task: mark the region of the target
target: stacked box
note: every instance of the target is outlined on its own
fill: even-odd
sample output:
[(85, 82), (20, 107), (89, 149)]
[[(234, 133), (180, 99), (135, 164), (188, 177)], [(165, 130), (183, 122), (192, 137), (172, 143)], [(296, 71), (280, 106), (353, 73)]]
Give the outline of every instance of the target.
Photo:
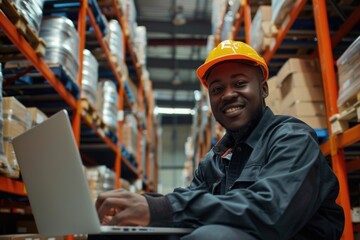
[(280, 105), (281, 95), (280, 88), (278, 82), (277, 76), (273, 76), (267, 80), (268, 84), (269, 94), (265, 100), (267, 106), (269, 106), (275, 114), (280, 114)]
[(138, 133), (137, 122), (136, 118), (131, 114), (127, 114), (125, 117), (122, 132), (122, 143), (126, 149), (130, 154), (136, 154), (137, 144), (137, 137)]
[(273, 28), (271, 22), (271, 6), (260, 6), (257, 11), (253, 19), (250, 34), (250, 44), (258, 53), (262, 53), (263, 52), (268, 48), (275, 44), (274, 34), (276, 34), (276, 32)]
[(327, 127), (326, 113), (320, 68), (318, 62), (306, 59), (300, 59), (292, 58), (285, 63), (279, 71), (277, 75), (280, 92), (280, 114), (291, 115), (303, 121), (312, 127), (321, 129)]
[(357, 100), (357, 96), (360, 92), (360, 35), (345, 51), (340, 58), (336, 62), (338, 69), (339, 93), (338, 101), (337, 104), (340, 110), (344, 110), (342, 109), (353, 105)]
[(4, 141), (4, 146), (5, 154), (7, 158), (9, 165), (8, 171), (4, 173), (9, 177), (15, 178), (19, 178), (19, 167), (16, 158), (14, 150), (12, 144), (12, 140), (19, 135), (27, 130), (31, 127), (31, 115), (28, 111), (25, 106), (20, 103), (16, 98), (12, 97), (4, 97), (3, 100), (3, 111), (4, 127), (3, 131)]
[(37, 125), (41, 123), (42, 122), (47, 119), (47, 116), (39, 109), (35, 107), (31, 107), (27, 108), (28, 112), (31, 114), (32, 123), (31, 124), (32, 127)]
[(280, 28), (283, 22), (287, 22), (288, 21), (284, 21), (286, 17), (293, 7), (295, 2), (294, 0), (272, 0), (271, 3), (272, 10), (271, 23), (277, 27)]

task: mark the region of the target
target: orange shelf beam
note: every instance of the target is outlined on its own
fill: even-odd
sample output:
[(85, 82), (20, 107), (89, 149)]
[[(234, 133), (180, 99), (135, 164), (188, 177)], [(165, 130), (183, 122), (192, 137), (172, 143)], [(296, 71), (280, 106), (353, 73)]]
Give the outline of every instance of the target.
[(16, 45), (18, 49), (31, 63), (42, 75), (64, 100), (66, 102), (67, 102), (72, 109), (76, 109), (77, 105), (77, 101), (71, 93), (67, 91), (63, 84), (59, 81), (46, 63), (37, 55), (35, 51), (19, 32), (17, 30), (15, 26), (13, 25), (2, 11), (0, 11), (0, 26), (11, 41)]
[[(336, 139), (336, 145), (340, 148), (344, 148), (353, 144), (360, 140), (360, 124), (358, 124), (353, 127), (347, 130), (343, 133), (337, 136)], [(325, 156), (329, 155), (331, 153), (330, 142), (331, 141), (326, 141), (320, 145), (322, 152)]]
[(0, 177), (0, 191), (12, 194), (23, 196), (27, 196), (24, 183), (19, 181), (8, 178), (1, 176)]
[(285, 25), (281, 26), (279, 30), (275, 39), (276, 41), (274, 46), (270, 49), (264, 53), (264, 58), (266, 62), (269, 62), (270, 60), (274, 55), (281, 44), (286, 35), (296, 19), (303, 8), (303, 7), (307, 1), (308, 0), (297, 0), (293, 8), (290, 12), (287, 19), (284, 21)]
[(342, 134), (338, 136), (337, 141), (338, 146), (342, 148), (343, 148), (350, 145), (355, 143), (358, 141), (360, 141), (360, 124), (358, 124), (353, 127), (347, 130)]

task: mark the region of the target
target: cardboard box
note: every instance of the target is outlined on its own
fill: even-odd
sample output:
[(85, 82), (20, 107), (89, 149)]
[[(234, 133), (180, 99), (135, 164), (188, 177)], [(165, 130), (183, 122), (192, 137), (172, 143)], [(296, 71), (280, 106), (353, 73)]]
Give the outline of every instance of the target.
[(321, 72), (320, 66), (317, 60), (302, 59), (296, 58), (289, 58), (280, 69), (277, 74), (278, 79), (280, 82), (284, 79), (291, 73), (304, 72), (302, 73), (307, 72), (312, 73)]
[(310, 127), (315, 128), (322, 129), (327, 128), (327, 122), (326, 117), (320, 117), (322, 116), (317, 117), (299, 116), (295, 117), (303, 121), (309, 125)]
[(324, 102), (324, 98), (323, 89), (321, 88), (309, 87), (311, 88), (299, 87), (297, 88), (292, 88), (288, 93), (281, 101), (281, 109), (284, 109), (292, 105), (297, 102)]
[(4, 119), (8, 117), (8, 116), (12, 116), (20, 121), (21, 121), (28, 124), (30, 127), (30, 114), (27, 110), (25, 106), (21, 103), (14, 97), (4, 97), (2, 102), (3, 106), (3, 113)]
[(291, 85), (291, 87), (323, 87), (322, 76), (320, 72), (294, 72), (296, 73), (291, 73), (286, 77), (282, 79), (280, 82), (278, 77), (278, 81), (279, 87), (281, 87), (285, 85)]
[(322, 102), (296, 102), (293, 104), (285, 108), (281, 109), (281, 114), (287, 115), (298, 116), (307, 116), (311, 117), (318, 116), (326, 116), (326, 111), (325, 104)]

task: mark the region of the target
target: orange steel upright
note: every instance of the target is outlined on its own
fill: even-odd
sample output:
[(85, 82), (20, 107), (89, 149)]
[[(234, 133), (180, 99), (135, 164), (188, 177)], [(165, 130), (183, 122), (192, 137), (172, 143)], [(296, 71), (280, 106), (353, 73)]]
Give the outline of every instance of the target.
[[(138, 165), (138, 169), (140, 174), (139, 178), (140, 177), (143, 175), (143, 169), (142, 158), (143, 154), (141, 150), (142, 150), (141, 145), (143, 137), (143, 128), (144, 127), (140, 126), (138, 128), (137, 140), (137, 144), (136, 161)], [(143, 85), (141, 81), (140, 76), (137, 77), (139, 77), (138, 94), (138, 102), (139, 112), (144, 112), (144, 90)], [(140, 119), (144, 120), (143, 118)]]
[[(338, 112), (337, 102), (338, 94), (332, 49), (331, 44), (330, 33), (328, 23), (326, 0), (313, 0), (313, 7), (316, 30), (318, 40), (319, 54), (321, 65), (321, 70), (322, 74), (327, 115), (327, 119)], [(343, 150), (338, 147), (336, 136), (332, 134), (330, 122), (328, 120), (328, 126), (330, 142), (330, 150), (332, 162), (332, 167), (339, 180), (340, 190), (338, 198), (339, 204), (343, 207), (345, 215), (345, 226), (342, 239), (349, 240), (354, 239), (353, 227), (352, 223), (351, 214), (348, 184), (347, 177), (347, 173)]]
[[(79, 46), (79, 64), (77, 81), (79, 88), (80, 95), (81, 93), (82, 74), (83, 66), (83, 51), (85, 47), (86, 33), (86, 13), (88, 6), (88, 4), (87, 0), (84, 0), (80, 1), (80, 7), (78, 17), (78, 24)], [(78, 146), (80, 146), (80, 142), (81, 122), (81, 114), (82, 110), (81, 97), (77, 100), (77, 106), (75, 111), (74, 112), (72, 122), (72, 126), (75, 139)]]
[(115, 165), (114, 169), (115, 171), (116, 180), (115, 187), (119, 188), (121, 184), (120, 180), (121, 174), (121, 165), (122, 153), (121, 149), (122, 141), (122, 133), (124, 118), (124, 84), (122, 81), (120, 84), (119, 82), (118, 99), (118, 109), (119, 109), (117, 118), (118, 122), (118, 133), (117, 131), (118, 139), (117, 148), (118, 150), (116, 154)]
[(244, 6), (244, 19), (245, 37), (245, 42), (248, 44), (250, 44), (250, 38), (251, 24), (251, 6), (249, 4), (249, 0), (245, 0)]

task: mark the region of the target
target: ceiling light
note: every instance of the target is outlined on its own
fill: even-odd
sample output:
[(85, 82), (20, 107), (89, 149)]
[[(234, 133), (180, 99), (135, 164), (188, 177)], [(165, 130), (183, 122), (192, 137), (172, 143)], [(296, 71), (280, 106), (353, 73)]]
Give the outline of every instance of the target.
[(193, 109), (189, 108), (171, 108), (155, 107), (154, 112), (155, 115), (161, 114), (172, 115), (194, 115), (195, 111)]
[(177, 6), (176, 11), (175, 9), (175, 14), (173, 19), (172, 22), (175, 26), (180, 26), (186, 24), (186, 19), (183, 12), (183, 7), (181, 6)]

